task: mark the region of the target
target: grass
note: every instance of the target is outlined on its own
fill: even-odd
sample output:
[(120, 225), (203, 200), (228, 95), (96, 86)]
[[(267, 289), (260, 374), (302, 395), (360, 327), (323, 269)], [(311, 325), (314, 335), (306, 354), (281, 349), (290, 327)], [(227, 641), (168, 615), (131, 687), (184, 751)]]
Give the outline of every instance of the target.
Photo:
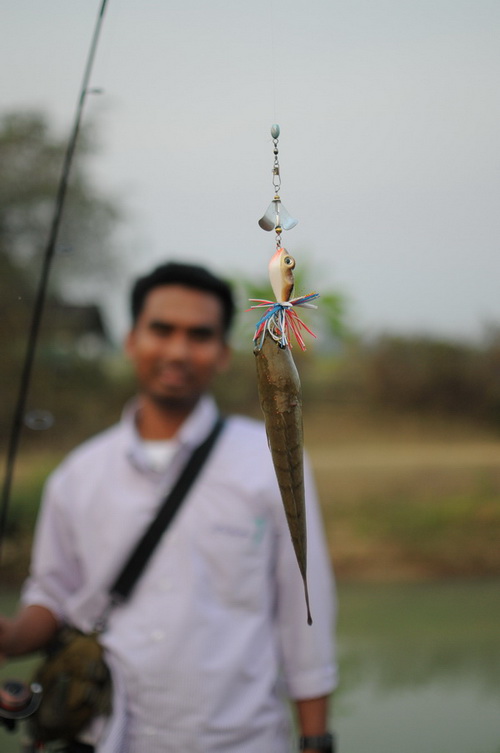
[(36, 518), (41, 492), (47, 476), (61, 458), (61, 454), (53, 451), (39, 452), (35, 454), (21, 455), (17, 464), (15, 477), (13, 485), (9, 513), (7, 521), (7, 532), (10, 536), (16, 535), (32, 528)]
[[(387, 568), (388, 574), (407, 573), (412, 569), (416, 576), (425, 577), (494, 575), (500, 573), (500, 551), (498, 547), (500, 532), (500, 493), (495, 497), (483, 498), (480, 488), (465, 495), (430, 498), (420, 497), (417, 489), (413, 489), (411, 494), (385, 498), (372, 497), (337, 511), (339, 522), (349, 529), (352, 537), (367, 542), (374, 551), (371, 557), (357, 563), (358, 575), (363, 567), (370, 572), (372, 556), (382, 557), (381, 564)], [(335, 518), (330, 523), (332, 554), (335, 559)]]
[(18, 583), (27, 575), (31, 548), (32, 534), (38, 512), (41, 494), (47, 476), (61, 458), (61, 454), (53, 451), (22, 454), (18, 459), (7, 516), (6, 539), (2, 543), (0, 581), (9, 584)]
[(500, 574), (500, 550), (497, 544), (500, 534), (500, 442), (494, 434), (472, 425), (413, 416), (361, 415), (340, 413), (338, 419), (325, 411), (305, 418), (310, 440), (308, 444), (321, 498), (328, 540), (337, 575), (340, 579), (375, 580), (410, 580), (451, 576), (487, 576)]
[[(442, 577), (500, 575), (500, 441), (494, 433), (468, 423), (411, 415), (385, 415), (367, 412), (353, 405), (348, 409), (330, 405), (306, 414), (304, 420), (307, 446), (314, 468), (321, 500), (329, 546), (339, 580), (417, 580)], [(61, 460), (62, 452), (47, 451), (25, 454), (19, 458), (8, 520), (8, 539), (4, 547), (1, 575), (3, 582), (19, 581), (26, 575), (33, 527), (46, 474)]]

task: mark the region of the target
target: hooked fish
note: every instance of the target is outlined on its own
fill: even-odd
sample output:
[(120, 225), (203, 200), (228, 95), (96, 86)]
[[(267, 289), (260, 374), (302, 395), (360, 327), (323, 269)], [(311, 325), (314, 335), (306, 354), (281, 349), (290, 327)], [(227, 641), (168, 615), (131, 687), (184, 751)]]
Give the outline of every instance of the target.
[[(263, 411), (268, 441), (292, 540), (299, 568), (304, 584), (308, 623), (312, 625), (307, 584), (307, 542), (303, 463), (303, 433), (301, 388), (299, 376), (288, 344), (283, 340), (285, 327), (283, 314), (282, 319), (270, 317), (254, 349), (256, 361), (258, 389), (261, 407)], [(280, 247), (273, 256), (269, 265), (269, 276), (278, 304), (285, 305), (290, 301), (293, 292), (295, 259)]]

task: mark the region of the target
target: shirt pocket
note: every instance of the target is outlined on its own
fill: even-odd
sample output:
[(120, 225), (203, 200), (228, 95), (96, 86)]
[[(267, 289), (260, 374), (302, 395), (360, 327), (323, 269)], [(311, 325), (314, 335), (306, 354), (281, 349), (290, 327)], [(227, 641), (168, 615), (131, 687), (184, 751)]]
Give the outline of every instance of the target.
[(271, 583), (269, 572), (269, 527), (265, 518), (257, 516), (243, 519), (219, 519), (211, 516), (198, 531), (198, 550), (200, 554), (201, 585), (205, 599), (209, 596), (225, 606), (239, 610), (252, 611), (261, 611), (268, 602)]

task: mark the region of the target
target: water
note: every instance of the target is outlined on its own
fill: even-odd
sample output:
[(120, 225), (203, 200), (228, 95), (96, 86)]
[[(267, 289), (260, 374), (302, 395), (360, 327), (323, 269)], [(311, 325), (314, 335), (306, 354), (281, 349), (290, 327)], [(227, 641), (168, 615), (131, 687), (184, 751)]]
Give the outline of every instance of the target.
[(340, 753), (500, 753), (500, 581), (393, 586), (369, 585), (339, 587), (340, 613), (339, 630), (341, 686), (335, 698), (332, 726), (338, 731)]
[[(400, 585), (362, 585), (342, 584), (339, 588), (340, 609), (339, 630), (341, 685), (335, 697), (331, 726), (338, 735), (340, 753), (500, 753), (500, 580)], [(28, 675), (33, 662), (21, 661), (0, 668), (0, 677)], [(19, 751), (18, 738), (0, 729), (0, 753)], [(13, 599), (0, 599), (0, 611), (13, 611)]]

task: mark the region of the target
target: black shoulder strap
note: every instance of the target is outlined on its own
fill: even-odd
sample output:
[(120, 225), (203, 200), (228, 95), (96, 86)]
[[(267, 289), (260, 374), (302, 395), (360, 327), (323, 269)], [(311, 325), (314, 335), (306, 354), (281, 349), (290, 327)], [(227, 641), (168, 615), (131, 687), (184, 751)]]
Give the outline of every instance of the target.
[(182, 502), (197, 476), (216, 441), (224, 425), (224, 419), (219, 417), (207, 439), (194, 450), (181, 473), (176, 483), (160, 507), (156, 516), (144, 533), (118, 576), (109, 591), (113, 605), (119, 603), (127, 599), (162, 536), (172, 521)]

